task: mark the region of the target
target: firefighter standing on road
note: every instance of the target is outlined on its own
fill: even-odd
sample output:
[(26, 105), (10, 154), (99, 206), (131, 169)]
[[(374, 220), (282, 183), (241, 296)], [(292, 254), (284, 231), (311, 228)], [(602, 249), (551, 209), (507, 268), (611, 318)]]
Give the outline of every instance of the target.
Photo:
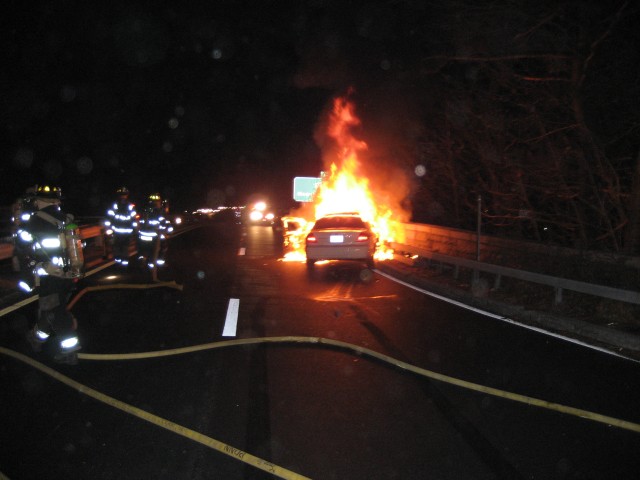
[(138, 236), (138, 252), (141, 258), (146, 258), (148, 267), (152, 269), (164, 265), (166, 257), (167, 243), (166, 236), (174, 230), (171, 223), (166, 216), (166, 210), (163, 206), (162, 200), (159, 194), (154, 193), (148, 196), (147, 204), (141, 215)]
[(80, 345), (76, 330), (77, 325), (75, 319), (65, 308), (77, 281), (81, 276), (84, 261), (81, 242), (77, 226), (73, 222), (73, 217), (61, 210), (61, 190), (57, 187), (41, 185), (36, 187), (32, 203), (33, 209), (16, 231), (16, 245), (18, 245), (21, 278), (19, 285), (23, 291), (39, 293), (38, 313), (36, 323), (27, 335), (27, 339), (35, 351), (40, 351), (44, 343), (51, 337), (56, 342), (55, 361), (59, 363), (76, 364)]
[(125, 187), (121, 187), (116, 192), (117, 196), (117, 200), (107, 212), (107, 219), (104, 224), (112, 231), (113, 239), (113, 256), (115, 262), (127, 266), (129, 262), (129, 248), (131, 241), (134, 237), (134, 233), (137, 225), (135, 205), (129, 201), (129, 190)]
[[(33, 186), (27, 188), (24, 194), (12, 204), (12, 228), (11, 232), (13, 237), (16, 238), (16, 234), (20, 229), (24, 223), (26, 223), (34, 212), (34, 208), (35, 195), (37, 186)], [(15, 272), (20, 272), (20, 259), (25, 254), (19, 251), (21, 247), (25, 246), (23, 242), (14, 242), (14, 248), (12, 260), (12, 270)]]

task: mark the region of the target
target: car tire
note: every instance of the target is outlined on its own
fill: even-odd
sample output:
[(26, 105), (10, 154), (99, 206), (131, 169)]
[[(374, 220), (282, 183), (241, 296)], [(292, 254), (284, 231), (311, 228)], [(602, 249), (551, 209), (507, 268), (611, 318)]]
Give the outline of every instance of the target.
[(313, 269), (315, 265), (315, 260), (307, 259), (306, 261), (306, 265), (308, 269)]

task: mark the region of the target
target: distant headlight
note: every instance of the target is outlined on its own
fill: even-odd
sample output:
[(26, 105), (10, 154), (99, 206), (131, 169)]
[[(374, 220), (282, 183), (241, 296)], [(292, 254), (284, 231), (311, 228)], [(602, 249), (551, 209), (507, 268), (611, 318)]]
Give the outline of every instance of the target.
[(250, 220), (254, 221), (258, 221), (262, 220), (263, 216), (263, 214), (259, 211), (255, 211), (250, 212)]
[(273, 220), (275, 217), (276, 216), (272, 213), (268, 213), (265, 215), (265, 219), (269, 220)]

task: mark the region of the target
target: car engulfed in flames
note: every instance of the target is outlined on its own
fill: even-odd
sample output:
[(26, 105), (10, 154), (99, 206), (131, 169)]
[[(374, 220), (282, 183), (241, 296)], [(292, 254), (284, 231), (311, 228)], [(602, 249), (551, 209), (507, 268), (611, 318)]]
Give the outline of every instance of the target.
[(290, 248), (285, 251), (284, 260), (304, 261), (308, 259), (312, 263), (323, 255), (308, 258), (310, 250), (315, 252), (314, 237), (308, 237), (317, 222), (328, 216), (346, 213), (356, 216), (362, 220), (374, 241), (366, 240), (367, 249), (373, 249), (372, 254), (363, 255), (361, 250), (351, 255), (366, 260), (369, 265), (373, 265), (373, 260), (369, 261), (369, 256), (378, 261), (393, 259), (393, 252), (390, 243), (398, 240), (397, 235), (399, 223), (408, 215), (399, 208), (402, 199), (390, 201), (388, 177), (384, 185), (371, 179), (360, 157), (368, 148), (365, 142), (354, 137), (352, 133), (353, 127), (361, 123), (355, 114), (354, 104), (345, 97), (334, 98), (333, 107), (328, 117), (326, 134), (337, 148), (332, 148), (333, 156), (328, 173), (324, 174), (310, 206), (303, 207), (304, 213), (296, 214), (307, 219), (303, 225), (286, 239)]

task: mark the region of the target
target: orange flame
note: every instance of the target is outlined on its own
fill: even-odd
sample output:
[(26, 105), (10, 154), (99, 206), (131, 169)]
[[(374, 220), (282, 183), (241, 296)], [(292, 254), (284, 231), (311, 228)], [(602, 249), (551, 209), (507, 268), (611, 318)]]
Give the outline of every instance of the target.
[[(365, 142), (354, 137), (352, 133), (352, 128), (359, 125), (360, 121), (356, 115), (354, 104), (344, 98), (336, 98), (334, 102), (326, 134), (335, 142), (337, 148), (335, 158), (331, 163), (330, 173), (325, 176), (314, 197), (313, 203), (315, 217), (304, 231), (305, 236), (315, 220), (329, 213), (358, 212), (371, 226), (379, 241), (375, 259), (382, 260), (393, 258), (393, 251), (389, 246), (389, 242), (395, 241), (396, 223), (392, 220), (393, 212), (390, 206), (386, 205), (382, 195), (376, 195), (376, 189), (372, 186), (358, 155), (368, 148)], [(303, 248), (290, 253), (286, 258), (304, 261), (304, 237), (299, 244)]]

